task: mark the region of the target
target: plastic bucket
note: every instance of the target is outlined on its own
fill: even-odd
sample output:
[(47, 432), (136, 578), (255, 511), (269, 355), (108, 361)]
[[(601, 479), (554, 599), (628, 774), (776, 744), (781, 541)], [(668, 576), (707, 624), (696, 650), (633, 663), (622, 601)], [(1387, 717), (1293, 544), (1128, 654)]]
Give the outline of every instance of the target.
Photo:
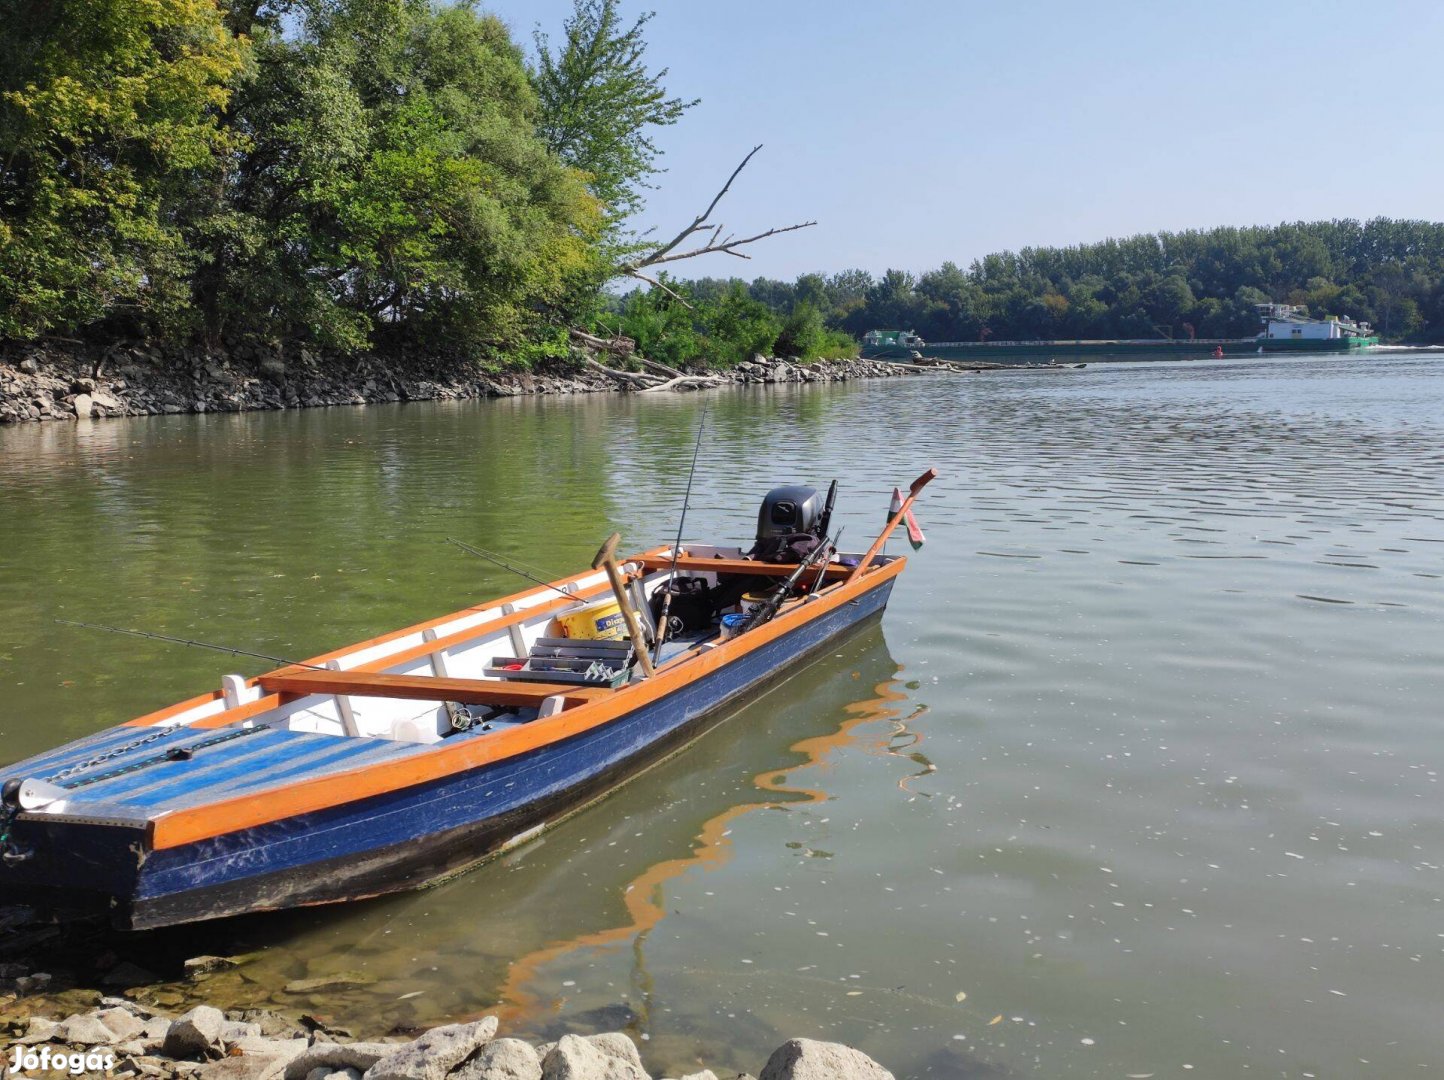
[(604, 640), (618, 641), (627, 638), (627, 627), (616, 598), (604, 598), (578, 608), (559, 613), (556, 617), (562, 636), (577, 639)]
[(721, 639), (727, 640), (738, 635), (744, 628), (751, 616), (745, 613), (731, 613), (721, 616)]
[(759, 610), (771, 600), (771, 592), (760, 593), (756, 592), (750, 592), (743, 595), (740, 602), (742, 612), (749, 615)]

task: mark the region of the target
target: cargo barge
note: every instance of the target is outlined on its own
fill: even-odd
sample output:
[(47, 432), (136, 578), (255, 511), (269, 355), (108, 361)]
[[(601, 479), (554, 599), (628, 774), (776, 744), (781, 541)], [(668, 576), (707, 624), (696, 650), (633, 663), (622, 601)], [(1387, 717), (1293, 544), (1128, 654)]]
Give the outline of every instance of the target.
[(974, 342), (927, 342), (910, 331), (874, 330), (864, 335), (860, 354), (863, 359), (909, 360), (926, 358), (961, 362), (1023, 364), (1084, 358), (1161, 359), (1203, 359), (1277, 352), (1339, 352), (1369, 348), (1379, 343), (1368, 324), (1333, 315), (1323, 319), (1310, 318), (1303, 307), (1278, 304), (1257, 305), (1264, 326), (1256, 336), (1245, 338), (978, 341)]

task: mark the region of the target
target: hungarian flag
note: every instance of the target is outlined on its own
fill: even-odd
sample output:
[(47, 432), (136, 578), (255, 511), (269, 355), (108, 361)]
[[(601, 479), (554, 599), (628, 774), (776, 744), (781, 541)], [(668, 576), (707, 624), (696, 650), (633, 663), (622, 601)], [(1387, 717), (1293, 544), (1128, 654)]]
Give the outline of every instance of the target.
[[(903, 518), (909, 541), (914, 550), (920, 549), (924, 545), (925, 538), (913, 514), (910, 506)], [(893, 493), (888, 516), (888, 522), (901, 510), (903, 503), (903, 496), (899, 488), (895, 487)]]

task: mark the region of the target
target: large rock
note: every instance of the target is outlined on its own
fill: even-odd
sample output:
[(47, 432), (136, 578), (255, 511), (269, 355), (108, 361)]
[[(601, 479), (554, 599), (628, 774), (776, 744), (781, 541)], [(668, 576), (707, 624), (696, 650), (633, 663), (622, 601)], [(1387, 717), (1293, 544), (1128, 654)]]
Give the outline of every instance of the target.
[(147, 1023), (123, 1007), (111, 1007), (96, 1012), (95, 1017), (107, 1028), (112, 1031), (116, 1039), (122, 1041), (130, 1040), (145, 1033)]
[(795, 1039), (789, 1041), (772, 1053), (758, 1080), (894, 1080), (893, 1075), (865, 1054), (844, 1045), (803, 1039)]
[(276, 1054), (248, 1054), (226, 1056), (221, 1060), (203, 1067), (197, 1075), (203, 1080), (275, 1080), (282, 1075), (286, 1067), (286, 1057)]
[(449, 1025), (432, 1029), (410, 1043), (402, 1045), (380, 1059), (365, 1072), (365, 1080), (443, 1080), (446, 1074), (492, 1040), (498, 1026), (497, 1017), (487, 1017), (473, 1023)]
[(26, 1035), (13, 1041), (22, 1045), (34, 1045), (52, 1041), (60, 1025), (51, 1019), (43, 1017), (29, 1017)]
[(642, 1065), (636, 1046), (624, 1035), (617, 1033), (607, 1033), (588, 1037), (565, 1035), (548, 1053), (542, 1063), (542, 1080), (651, 1080)]
[(93, 398), (88, 394), (83, 393), (75, 395), (74, 404), (74, 408), (75, 414), (78, 419), (88, 419), (92, 416), (94, 405)]
[(53, 1040), (77, 1046), (88, 1046), (109, 1045), (117, 1041), (116, 1033), (94, 1015), (86, 1014), (77, 1014), (62, 1021), (53, 1033)]
[(227, 1023), (225, 1016), (220, 1010), (210, 1006), (200, 1005), (179, 1017), (170, 1024), (164, 1042), (163, 1051), (166, 1056), (183, 1059), (201, 1057), (217, 1046)]
[(450, 1076), (450, 1080), (541, 1080), (542, 1074), (541, 1059), (531, 1045), (518, 1039), (506, 1038), (490, 1042)]
[(304, 1080), (314, 1069), (323, 1068), (330, 1072), (353, 1068), (365, 1072), (383, 1058), (405, 1044), (378, 1042), (356, 1042), (347, 1044), (329, 1043), (315, 1043), (287, 1065), (285, 1072), (285, 1080)]

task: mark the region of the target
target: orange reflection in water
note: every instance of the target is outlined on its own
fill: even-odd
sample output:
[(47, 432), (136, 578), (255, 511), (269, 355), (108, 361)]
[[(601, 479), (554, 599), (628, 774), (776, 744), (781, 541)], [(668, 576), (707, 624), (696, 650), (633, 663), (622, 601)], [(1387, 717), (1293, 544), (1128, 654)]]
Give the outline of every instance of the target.
[[(787, 783), (797, 772), (823, 767), (830, 754), (860, 741), (859, 727), (880, 721), (894, 721), (890, 731), (873, 742), (872, 752), (894, 754), (901, 752), (892, 743), (901, 736), (912, 740), (906, 745), (915, 747), (921, 736), (907, 730), (906, 725), (920, 710), (899, 721), (896, 704), (906, 699), (896, 676), (875, 686), (874, 697), (845, 706), (849, 718), (834, 732), (802, 740), (790, 748), (808, 759), (797, 766), (769, 770), (754, 777), (753, 784), (761, 791), (792, 797), (752, 802), (732, 807), (708, 820), (698, 833), (694, 847), (688, 855), (655, 863), (636, 876), (622, 892), (628, 920), (622, 925), (547, 944), (513, 962), (500, 993), (501, 1005), (485, 1012), (499, 1016), (505, 1026), (515, 1026), (524, 1020), (533, 1022), (544, 1012), (559, 1012), (564, 1000), (546, 997), (536, 988), (543, 968), (566, 955), (579, 950), (613, 947), (632, 940), (637, 970), (646, 983), (644, 948), (646, 936), (667, 915), (662, 886), (694, 868), (713, 870), (725, 864), (733, 848), (728, 834), (732, 823), (745, 814), (786, 804), (823, 803), (829, 796), (819, 787), (795, 787)], [(920, 761), (922, 756), (909, 752), (908, 757)]]

